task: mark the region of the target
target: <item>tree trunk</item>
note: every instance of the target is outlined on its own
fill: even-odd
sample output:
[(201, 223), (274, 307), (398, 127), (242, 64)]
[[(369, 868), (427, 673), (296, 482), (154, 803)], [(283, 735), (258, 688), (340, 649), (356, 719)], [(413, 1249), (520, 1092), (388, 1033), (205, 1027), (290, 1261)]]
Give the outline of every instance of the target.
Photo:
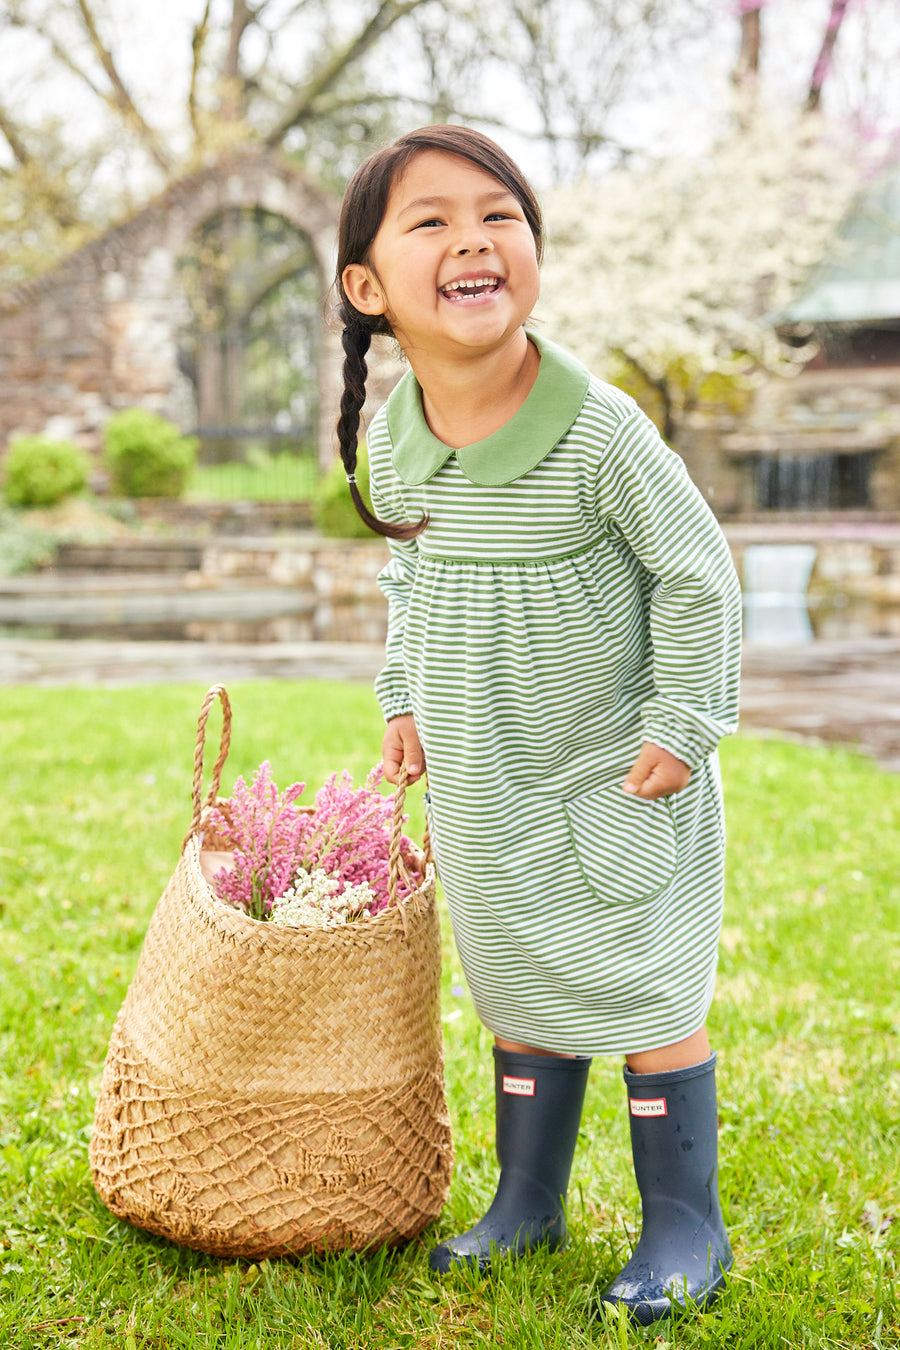
[(749, 84), (755, 84), (759, 75), (761, 47), (761, 14), (762, 2), (748, 7), (744, 6), (740, 15), (740, 45), (737, 61), (732, 74), (732, 82), (739, 87), (745, 87)]
[(762, 3), (749, 3), (744, 0), (740, 10), (740, 44), (737, 58), (731, 73), (731, 79), (735, 92), (735, 118), (740, 129), (747, 130), (754, 119), (758, 100), (761, 41), (761, 13)]

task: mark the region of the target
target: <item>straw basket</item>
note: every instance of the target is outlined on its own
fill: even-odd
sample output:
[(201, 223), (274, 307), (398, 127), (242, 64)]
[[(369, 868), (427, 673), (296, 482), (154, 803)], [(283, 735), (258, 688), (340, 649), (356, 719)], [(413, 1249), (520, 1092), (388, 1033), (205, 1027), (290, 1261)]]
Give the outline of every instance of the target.
[[(94, 1181), (103, 1202), (118, 1216), (155, 1234), (214, 1255), (255, 1257), (364, 1248), (409, 1240), (439, 1214), (448, 1192), (452, 1155), (444, 1088), (439, 1002), (440, 947), (433, 864), (422, 854), (418, 889), (398, 904), (403, 786), (396, 792), (391, 847), (391, 904), (373, 919), (322, 930), (288, 928), (251, 919), (216, 899), (208, 880), (212, 867), (205, 850), (218, 842), (203, 833), (204, 818), (216, 800), (230, 737), (230, 708), (225, 688), (214, 685), (203, 702), (198, 727), (193, 784), (193, 816), (178, 865), (152, 917), (135, 975), (114, 1027), (99, 1094), (89, 1155)], [(208, 715), (217, 698), (223, 703), (222, 740), (207, 799), (202, 801), (203, 752)]]

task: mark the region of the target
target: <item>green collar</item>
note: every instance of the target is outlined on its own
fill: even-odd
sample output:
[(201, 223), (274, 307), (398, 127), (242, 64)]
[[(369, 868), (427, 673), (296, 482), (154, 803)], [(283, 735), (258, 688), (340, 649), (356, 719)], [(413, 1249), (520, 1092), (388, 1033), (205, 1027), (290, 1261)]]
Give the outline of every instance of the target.
[(412, 487), (430, 480), (454, 453), (465, 478), (480, 486), (506, 485), (534, 469), (549, 453), (571, 427), (581, 409), (591, 377), (585, 367), (561, 347), (529, 331), (541, 357), (537, 379), (523, 404), (509, 421), (485, 439), (455, 450), (438, 439), (428, 427), (422, 407), (421, 390), (412, 371), (407, 371), (390, 395), (386, 407), (388, 429), (392, 445), (392, 464), (401, 481)]

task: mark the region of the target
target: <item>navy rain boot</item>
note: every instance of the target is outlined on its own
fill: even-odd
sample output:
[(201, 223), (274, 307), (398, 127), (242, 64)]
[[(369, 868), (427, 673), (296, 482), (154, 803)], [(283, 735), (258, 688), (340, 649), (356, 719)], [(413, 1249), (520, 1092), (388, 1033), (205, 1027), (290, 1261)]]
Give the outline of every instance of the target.
[(642, 1233), (631, 1259), (602, 1295), (604, 1302), (625, 1305), (635, 1321), (645, 1326), (678, 1310), (689, 1300), (702, 1311), (716, 1299), (734, 1259), (719, 1205), (717, 1178), (717, 1106), (715, 1082), (715, 1058), (714, 1054), (707, 1061), (682, 1069), (652, 1074), (636, 1074), (623, 1070), (629, 1098), (631, 1137), (635, 1172), (642, 1203)]
[(566, 1240), (565, 1200), (591, 1059), (509, 1053), (495, 1046), (496, 1148), (501, 1171), (496, 1194), (485, 1216), (471, 1229), (431, 1250), (428, 1266), (441, 1274), (465, 1263), (482, 1271), (490, 1269), (492, 1255), (516, 1257), (539, 1244), (556, 1251)]

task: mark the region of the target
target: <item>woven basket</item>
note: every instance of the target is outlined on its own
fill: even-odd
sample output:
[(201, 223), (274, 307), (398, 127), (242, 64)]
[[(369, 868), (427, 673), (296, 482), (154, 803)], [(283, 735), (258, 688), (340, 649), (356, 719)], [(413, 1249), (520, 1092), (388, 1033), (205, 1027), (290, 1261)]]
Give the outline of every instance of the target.
[[(151, 919), (137, 970), (114, 1027), (98, 1099), (89, 1156), (95, 1185), (105, 1204), (120, 1218), (176, 1242), (218, 1256), (255, 1257), (367, 1248), (411, 1239), (439, 1214), (448, 1190), (453, 1156), (444, 1090), (439, 1000), (440, 948), (433, 864), (421, 854), (420, 885), (398, 905), (403, 786), (396, 792), (391, 849), (391, 905), (372, 919), (324, 930), (294, 929), (253, 920), (218, 900), (207, 881), (211, 866), (203, 848), (203, 820), (216, 800), (230, 736), (230, 708), (225, 688), (214, 685), (205, 698), (198, 723), (191, 825), (177, 867)], [(223, 703), (222, 739), (208, 797), (201, 801), (206, 719), (217, 698)]]

